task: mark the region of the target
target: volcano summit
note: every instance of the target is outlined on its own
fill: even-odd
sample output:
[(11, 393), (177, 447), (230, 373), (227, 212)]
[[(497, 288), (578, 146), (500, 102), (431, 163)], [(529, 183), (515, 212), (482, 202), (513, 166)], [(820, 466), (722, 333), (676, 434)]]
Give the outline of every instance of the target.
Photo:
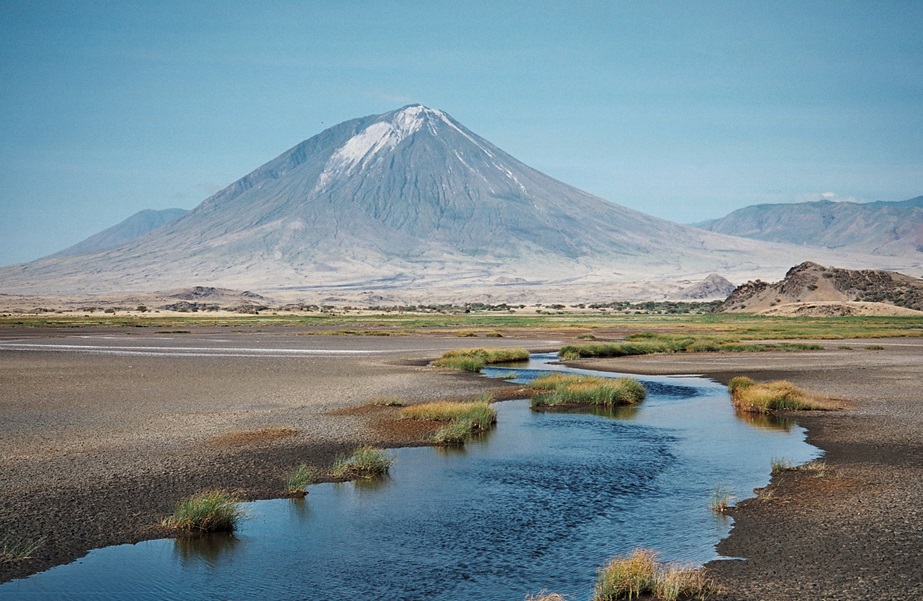
[[(487, 286), (513, 282), (550, 286), (674, 278), (698, 278), (715, 271), (732, 278), (767, 277), (783, 272), (793, 261), (790, 247), (721, 235), (655, 218), (588, 194), (530, 168), (471, 131), (442, 111), (412, 104), (393, 112), (346, 121), (306, 140), (207, 199), (183, 217), (117, 247), (71, 256), (58, 256), (0, 269), (3, 292), (53, 294), (139, 292), (198, 285), (276, 292), (324, 289), (357, 290)], [(830, 263), (837, 259), (812, 257)]]

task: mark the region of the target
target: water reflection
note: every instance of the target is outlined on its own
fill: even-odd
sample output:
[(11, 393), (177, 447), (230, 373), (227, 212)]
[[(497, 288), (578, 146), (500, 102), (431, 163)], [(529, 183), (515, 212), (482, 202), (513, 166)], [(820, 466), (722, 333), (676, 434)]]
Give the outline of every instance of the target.
[(216, 565), (228, 555), (233, 555), (235, 549), (240, 543), (239, 539), (232, 533), (213, 533), (200, 535), (182, 536), (174, 540), (174, 554), (184, 564), (192, 562), (202, 561), (211, 566)]
[(789, 432), (796, 424), (795, 420), (790, 418), (776, 415), (756, 413), (744, 411), (735, 408), (736, 417), (743, 422), (753, 427), (761, 429)]

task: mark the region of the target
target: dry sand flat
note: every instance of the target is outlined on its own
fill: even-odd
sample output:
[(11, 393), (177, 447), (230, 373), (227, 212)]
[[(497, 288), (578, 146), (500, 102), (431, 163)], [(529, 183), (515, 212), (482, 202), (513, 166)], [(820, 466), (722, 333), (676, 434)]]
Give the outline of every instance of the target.
[[(37, 560), (0, 568), (4, 580), (69, 560), (90, 548), (157, 535), (156, 524), (178, 497), (212, 487), (232, 487), (251, 497), (278, 495), (286, 470), (302, 461), (324, 463), (359, 443), (404, 444), (419, 433), (378, 429), (375, 410), (357, 410), (377, 396), (398, 394), (413, 399), (466, 396), (503, 383), (431, 370), (421, 363), (449, 348), (477, 345), (553, 347), (558, 341), (538, 338), (524, 340), (413, 336), (380, 338), (300, 336), (294, 327), (236, 333), (223, 329), (196, 329), (194, 335), (158, 335), (132, 328), (92, 331), (0, 330), (0, 532), (27, 539), (49, 537)], [(920, 441), (923, 409), (919, 374), (923, 372), (923, 339), (828, 341), (824, 352), (652, 356), (593, 361), (592, 367), (642, 373), (703, 373), (722, 380), (739, 374), (761, 379), (786, 378), (806, 388), (848, 399), (850, 410), (799, 418), (810, 430), (811, 442), (828, 451), (829, 477), (791, 472), (775, 480), (771, 499), (744, 503), (735, 511), (736, 527), (720, 552), (748, 560), (714, 562), (729, 599), (923, 599), (923, 556), (923, 445)], [(96, 347), (64, 350), (61, 345)]]

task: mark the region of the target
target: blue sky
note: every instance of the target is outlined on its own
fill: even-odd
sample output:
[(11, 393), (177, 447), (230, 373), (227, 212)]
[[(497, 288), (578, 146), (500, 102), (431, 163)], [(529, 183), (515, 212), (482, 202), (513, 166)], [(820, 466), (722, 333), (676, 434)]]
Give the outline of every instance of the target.
[(748, 204), (816, 199), (905, 200), (923, 192), (923, 2), (495, 2), (53, 2), (0, 0), (0, 265), (30, 260), (62, 249), (145, 208), (190, 207), (301, 141), (339, 122), (417, 102), (443, 110), (522, 161), (561, 180), (612, 201), (670, 220), (692, 222), (719, 216)]

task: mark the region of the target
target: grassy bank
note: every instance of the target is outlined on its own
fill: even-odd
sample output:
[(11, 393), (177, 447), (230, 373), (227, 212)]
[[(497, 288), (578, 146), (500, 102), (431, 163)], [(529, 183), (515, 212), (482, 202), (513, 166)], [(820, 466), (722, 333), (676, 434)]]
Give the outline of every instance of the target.
[(531, 404), (532, 408), (557, 408), (586, 405), (604, 407), (611, 407), (636, 404), (644, 400), (646, 393), (640, 382), (631, 378), (621, 378), (615, 379), (599, 377), (564, 374), (552, 374), (535, 379), (529, 386), (542, 392), (532, 395)]
[(614, 357), (660, 353), (734, 352), (788, 351), (823, 350), (823, 346), (815, 344), (795, 343), (746, 343), (735, 337), (727, 336), (694, 336), (663, 334), (646, 332), (629, 335), (624, 342), (590, 343), (563, 346), (558, 355), (567, 360), (597, 357)]
[(463, 444), (471, 435), (487, 431), (496, 424), (496, 412), (489, 404), (491, 400), (490, 395), (483, 395), (478, 400), (460, 403), (443, 401), (405, 407), (400, 411), (401, 419), (422, 420), (446, 423), (434, 433), (431, 440), (438, 445), (446, 445)]
[(819, 398), (806, 392), (790, 383), (782, 380), (763, 383), (759, 383), (747, 377), (740, 376), (730, 379), (728, 387), (734, 406), (742, 411), (757, 413), (772, 413), (788, 410), (829, 410), (835, 408), (835, 404), (828, 400)]
[(435, 366), (475, 372), (489, 364), (495, 364), (508, 363), (528, 360), (529, 356), (528, 350), (523, 348), (501, 349), (470, 348), (450, 351), (443, 354), (441, 358), (433, 362)]

